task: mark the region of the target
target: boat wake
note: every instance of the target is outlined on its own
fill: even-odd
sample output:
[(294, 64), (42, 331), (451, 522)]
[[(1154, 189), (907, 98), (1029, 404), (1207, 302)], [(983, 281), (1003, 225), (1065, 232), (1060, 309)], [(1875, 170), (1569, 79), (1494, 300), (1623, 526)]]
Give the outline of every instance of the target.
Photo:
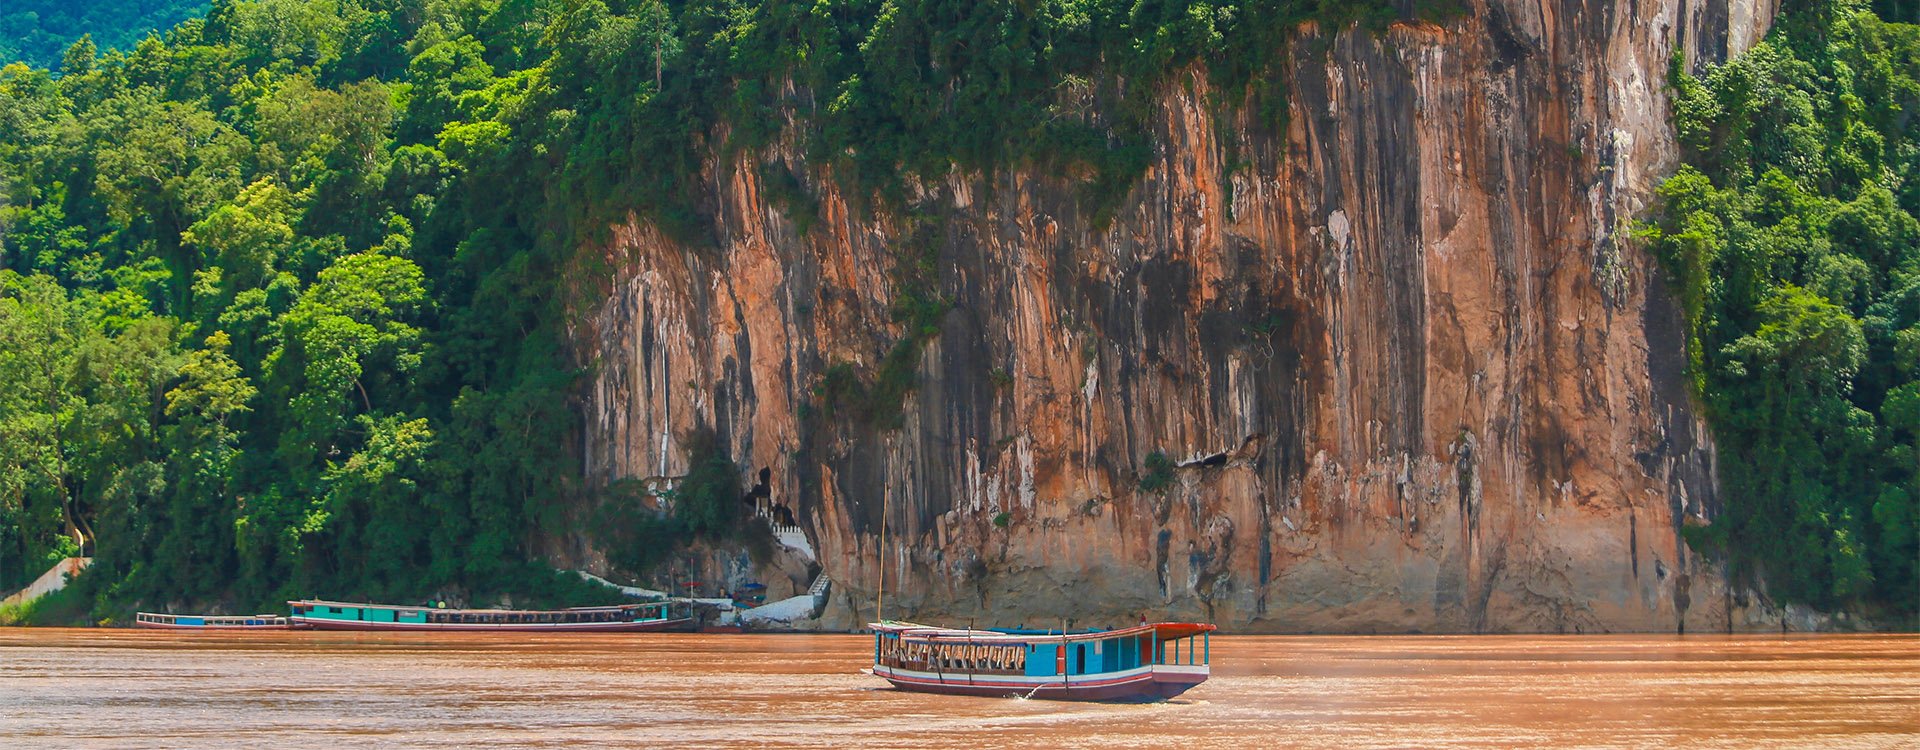
[(1051, 684), (1042, 684), (1035, 687), (1024, 696), (1015, 695), (1020, 700), (1032, 700), (1035, 694), (1037, 694), (1040, 690), (1051, 686)]

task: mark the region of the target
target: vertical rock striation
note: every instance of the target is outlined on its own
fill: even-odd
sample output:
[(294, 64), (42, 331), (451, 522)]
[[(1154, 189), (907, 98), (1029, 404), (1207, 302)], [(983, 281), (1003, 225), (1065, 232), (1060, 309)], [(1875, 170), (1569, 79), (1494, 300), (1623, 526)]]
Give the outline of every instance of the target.
[[(681, 246), (637, 220), (617, 230), (608, 250), (621, 270), (602, 305), (582, 317), (575, 343), (598, 364), (584, 398), (586, 472), (594, 478), (672, 476), (685, 470), (678, 437), (697, 424), (717, 429), (746, 471), (771, 470), (773, 498), (795, 507), (835, 585), (842, 622), (871, 616), (884, 517), (888, 615), (1003, 623), (1114, 622), (1140, 615), (1212, 619), (1235, 631), (1595, 631), (1725, 627), (1723, 584), (1687, 552), (1677, 533), (1687, 517), (1714, 514), (1713, 449), (1685, 394), (1679, 319), (1647, 254), (1627, 242), (1629, 224), (1676, 157), (1662, 85), (1676, 48), (1695, 65), (1741, 51), (1764, 33), (1772, 8), (1739, 0), (1568, 3), (1488, 0), (1448, 26), (1397, 24), (1382, 34), (1302, 28), (1288, 77), (1292, 108), (1283, 132), (1242, 111), (1223, 123), (1202, 71), (1182, 76), (1162, 94), (1152, 166), (1109, 224), (1099, 228), (1069, 176), (1016, 170), (919, 186), (919, 217), (871, 215), (790, 145), (710, 161), (713, 249)], [(920, 248), (934, 254), (938, 293), (952, 303), (924, 344), (897, 429), (822, 409), (813, 387), (835, 363), (870, 374), (907, 331), (889, 313), (902, 289), (896, 269)], [(778, 160), (804, 180), (820, 206), (805, 235), (763, 185), (761, 164)], [(1177, 464), (1164, 488), (1141, 489), (1147, 456), (1160, 451)]]

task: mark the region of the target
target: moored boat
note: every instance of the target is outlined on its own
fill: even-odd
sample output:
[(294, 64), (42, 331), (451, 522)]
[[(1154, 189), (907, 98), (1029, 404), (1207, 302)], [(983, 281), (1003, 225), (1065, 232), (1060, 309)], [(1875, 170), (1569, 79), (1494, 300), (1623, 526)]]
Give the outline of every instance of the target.
[(453, 609), (309, 600), (290, 601), (291, 615), (288, 619), (296, 625), (325, 630), (384, 631), (516, 631), (539, 632), (626, 632), (667, 630), (689, 627), (693, 620), (676, 612), (666, 602), (549, 610)]
[(226, 616), (137, 612), (134, 624), (139, 628), (190, 630), (242, 630), (287, 629), (293, 626), (288, 617), (266, 614), (247, 616)]
[(1015, 696), (1064, 700), (1111, 701), (1151, 701), (1172, 698), (1205, 681), (1210, 673), (1210, 634), (1216, 626), (1199, 623), (1155, 623), (1104, 631), (1063, 631), (946, 629), (899, 622), (871, 623), (875, 638), (873, 674), (904, 690), (982, 696)]

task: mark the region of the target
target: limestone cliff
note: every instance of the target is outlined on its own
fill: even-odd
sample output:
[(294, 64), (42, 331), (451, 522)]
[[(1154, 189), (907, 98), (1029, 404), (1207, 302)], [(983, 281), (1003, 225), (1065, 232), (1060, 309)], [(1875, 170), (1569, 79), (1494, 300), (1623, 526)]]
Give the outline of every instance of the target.
[[(608, 251), (621, 269), (603, 304), (582, 316), (575, 344), (597, 367), (584, 399), (586, 472), (593, 478), (673, 476), (685, 468), (679, 437), (697, 424), (717, 428), (746, 472), (769, 470), (772, 497), (793, 507), (831, 577), (842, 625), (871, 617), (885, 511), (887, 616), (1002, 623), (1115, 622), (1142, 616), (1213, 619), (1232, 631), (1567, 631), (1716, 629), (1738, 624), (1721, 583), (1678, 539), (1685, 517), (1715, 513), (1712, 447), (1685, 394), (1679, 321), (1651, 259), (1627, 240), (1630, 222), (1676, 157), (1662, 85), (1676, 48), (1695, 65), (1741, 51), (1763, 34), (1773, 9), (1762, 0), (1655, 0), (1645, 3), (1485, 0), (1448, 25), (1397, 24), (1381, 34), (1304, 28), (1288, 76), (1291, 116), (1277, 133), (1246, 112), (1222, 116), (1200, 70), (1181, 77), (1160, 96), (1153, 163), (1109, 225), (1096, 222), (1068, 176), (1017, 170), (921, 185), (916, 199), (941, 221), (864, 213), (827, 170), (804, 162), (790, 143), (709, 161), (713, 248), (681, 246), (639, 221), (618, 229)], [(821, 416), (812, 388), (834, 362), (870, 373), (906, 331), (890, 315), (902, 245), (929, 242), (938, 292), (953, 303), (925, 344), (898, 428)], [(820, 204), (804, 235), (761, 180), (767, 162), (783, 162)], [(1169, 487), (1141, 489), (1146, 457), (1159, 450), (1177, 461)]]

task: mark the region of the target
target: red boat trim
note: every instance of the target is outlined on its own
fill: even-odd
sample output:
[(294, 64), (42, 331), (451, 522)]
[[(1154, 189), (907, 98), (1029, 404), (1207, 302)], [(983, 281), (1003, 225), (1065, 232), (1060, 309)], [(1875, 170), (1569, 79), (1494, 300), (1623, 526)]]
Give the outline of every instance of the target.
[(965, 675), (933, 675), (925, 673), (908, 673), (877, 665), (872, 673), (892, 683), (896, 688), (909, 691), (994, 697), (1014, 696), (1093, 701), (1154, 699), (1172, 698), (1204, 682), (1208, 676), (1204, 667), (1182, 667), (1178, 672), (1166, 669), (1169, 665), (1154, 665), (1160, 669), (1129, 673), (1121, 677), (1062, 681), (1059, 675), (1043, 676), (1031, 682), (1013, 682), (1002, 680), (965, 679)]
[[(1154, 665), (1126, 671), (1110, 677), (1089, 677), (1085, 679), (1061, 679), (1060, 675), (1035, 676), (1029, 681), (1007, 681), (1002, 675), (991, 678), (973, 677), (971, 673), (931, 673), (897, 669), (877, 664), (873, 669), (874, 674), (890, 680), (906, 681), (926, 684), (1016, 688), (1056, 687), (1069, 688), (1095, 687), (1132, 682), (1159, 681), (1163, 678), (1191, 678), (1196, 684), (1207, 679), (1210, 675), (1207, 667), (1196, 665), (1178, 665), (1178, 669), (1167, 669), (1176, 665)], [(1172, 679), (1177, 682), (1186, 680)]]

